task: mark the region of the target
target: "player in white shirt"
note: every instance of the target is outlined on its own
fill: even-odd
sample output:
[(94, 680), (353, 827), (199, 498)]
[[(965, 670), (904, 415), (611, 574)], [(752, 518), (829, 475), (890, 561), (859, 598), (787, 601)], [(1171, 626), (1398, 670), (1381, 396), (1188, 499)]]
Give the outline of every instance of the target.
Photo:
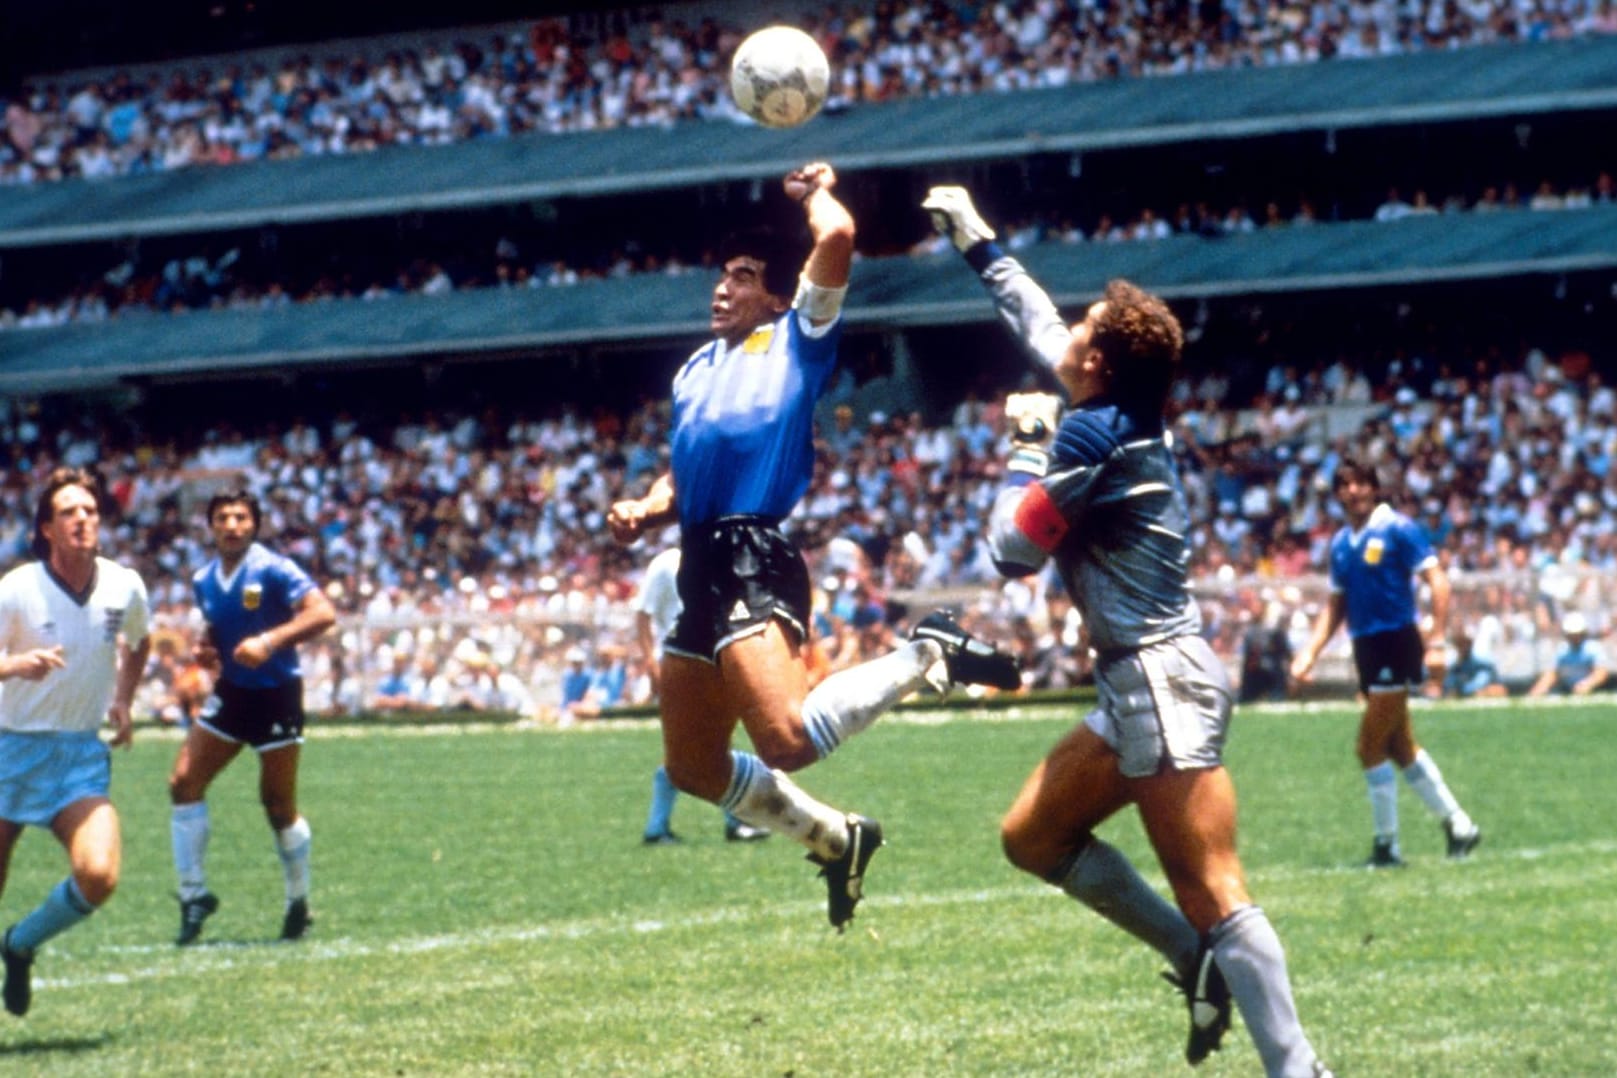
[[(676, 582), (680, 553), (676, 546), (659, 553), (649, 564), (633, 601), (638, 646), (651, 677), (654, 691), (658, 689), (658, 674), (663, 641), (672, 630), (682, 608)], [(653, 774), (652, 797), (642, 841), (647, 845), (673, 844), (680, 841), (671, 828), (671, 815), (679, 793), (660, 764)], [(726, 812), (725, 836), (728, 841), (755, 841), (767, 838), (770, 833), (767, 829), (748, 825)]]
[(20, 1017), (30, 1008), (32, 963), (41, 944), (85, 919), (108, 900), (118, 884), (121, 856), (120, 818), (109, 799), (110, 751), (97, 734), (103, 722), (113, 726), (112, 746), (128, 747), (132, 738), (131, 703), (149, 652), (147, 590), (138, 574), (98, 555), (100, 512), (99, 484), (83, 469), (59, 468), (51, 474), (36, 508), (33, 552), (39, 558), (0, 577), (0, 888), (17, 840), (25, 826), (48, 827), (68, 853), (71, 871), (32, 912), (7, 929), (0, 944), (5, 973), (2, 999), (7, 1010)]

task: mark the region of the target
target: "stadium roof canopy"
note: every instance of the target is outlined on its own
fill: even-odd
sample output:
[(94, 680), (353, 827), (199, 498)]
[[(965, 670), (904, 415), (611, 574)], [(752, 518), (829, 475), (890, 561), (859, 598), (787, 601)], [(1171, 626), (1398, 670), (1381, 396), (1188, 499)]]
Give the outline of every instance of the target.
[(844, 170), (985, 161), (1045, 152), (1071, 152), (1283, 133), (1617, 108), (1617, 37), (1575, 41), (1485, 46), (1440, 53), (1105, 82), (1059, 89), (896, 102), (851, 109), (786, 132), (720, 124), (487, 140), (447, 147), (394, 147), (364, 155), (316, 157), (114, 179), (0, 189), (0, 249), (506, 204), (535, 199), (628, 192), (780, 175), (805, 160), (828, 159)]
[[(129, 378), (186, 378), (225, 373), (281, 372), (359, 363), (388, 364), (419, 358), (469, 358), (617, 345), (651, 347), (699, 340), (707, 334), (706, 310), (713, 279), (704, 273), (670, 277), (649, 274), (559, 288), (466, 290), (438, 296), (414, 295), (293, 305), (265, 311), (201, 311), (175, 315), (139, 314), (109, 322), (0, 333), (0, 391), (33, 394), (109, 386)], [(1569, 211), (1447, 215), (1293, 228), (1215, 239), (1187, 236), (1119, 244), (1041, 244), (1018, 254), (1062, 306), (1071, 309), (1095, 299), (1111, 276), (1127, 276), (1172, 298), (1363, 288), (1617, 269), (1616, 206)], [(993, 311), (983, 290), (952, 254), (865, 260), (856, 265), (847, 314), (849, 329), (870, 331), (993, 321)], [(689, 318), (669, 321), (665, 312), (689, 312)]]

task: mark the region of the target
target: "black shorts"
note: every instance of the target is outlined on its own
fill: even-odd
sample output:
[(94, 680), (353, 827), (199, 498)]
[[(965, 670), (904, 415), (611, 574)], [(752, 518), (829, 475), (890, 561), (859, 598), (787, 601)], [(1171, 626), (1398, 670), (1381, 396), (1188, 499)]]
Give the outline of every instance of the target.
[(206, 729), (226, 740), (247, 745), (261, 752), (303, 742), (305, 716), (302, 680), (296, 679), (282, 685), (263, 689), (239, 687), (221, 679), (216, 683), (213, 694), (205, 701), (196, 721)]
[(1418, 688), (1424, 680), (1424, 647), (1421, 635), (1413, 625), (1402, 629), (1370, 634), (1353, 640), (1353, 652), (1361, 691), (1368, 693), (1375, 691), (1406, 691)]
[(715, 662), (720, 651), (734, 640), (760, 632), (772, 619), (779, 619), (798, 643), (806, 639), (811, 607), (811, 587), (806, 565), (797, 547), (781, 533), (777, 522), (765, 518), (741, 516), (723, 518), (682, 533), (681, 558), (676, 581), (683, 608), (665, 644), (668, 652)]

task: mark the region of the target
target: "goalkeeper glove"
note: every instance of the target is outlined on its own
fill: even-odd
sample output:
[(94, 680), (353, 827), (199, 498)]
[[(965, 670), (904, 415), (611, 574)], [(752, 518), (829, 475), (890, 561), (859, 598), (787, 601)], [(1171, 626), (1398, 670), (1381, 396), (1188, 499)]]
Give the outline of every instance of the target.
[(981, 217), (974, 206), (970, 194), (961, 186), (936, 186), (931, 188), (921, 205), (930, 215), (935, 228), (940, 234), (949, 238), (956, 248), (963, 253), (977, 244), (995, 239), (997, 234)]
[(1050, 447), (1053, 442), (1061, 413), (1061, 400), (1051, 393), (1015, 393), (1006, 398), (1005, 413), (1012, 443), (1012, 450), (1007, 465), (1009, 471), (1043, 477), (1048, 470)]

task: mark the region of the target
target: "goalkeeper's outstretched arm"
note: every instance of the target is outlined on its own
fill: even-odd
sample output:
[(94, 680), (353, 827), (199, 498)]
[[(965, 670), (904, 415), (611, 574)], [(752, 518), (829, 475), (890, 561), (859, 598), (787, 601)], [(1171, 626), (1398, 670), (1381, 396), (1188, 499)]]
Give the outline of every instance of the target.
[(996, 233), (978, 213), (967, 190), (957, 186), (938, 186), (931, 188), (921, 207), (927, 210), (938, 233), (948, 237), (978, 275), (993, 298), (999, 318), (1057, 385), (1054, 371), (1071, 343), (1071, 330), (1045, 291), (1034, 281), (1018, 260), (1007, 254), (995, 243)]

